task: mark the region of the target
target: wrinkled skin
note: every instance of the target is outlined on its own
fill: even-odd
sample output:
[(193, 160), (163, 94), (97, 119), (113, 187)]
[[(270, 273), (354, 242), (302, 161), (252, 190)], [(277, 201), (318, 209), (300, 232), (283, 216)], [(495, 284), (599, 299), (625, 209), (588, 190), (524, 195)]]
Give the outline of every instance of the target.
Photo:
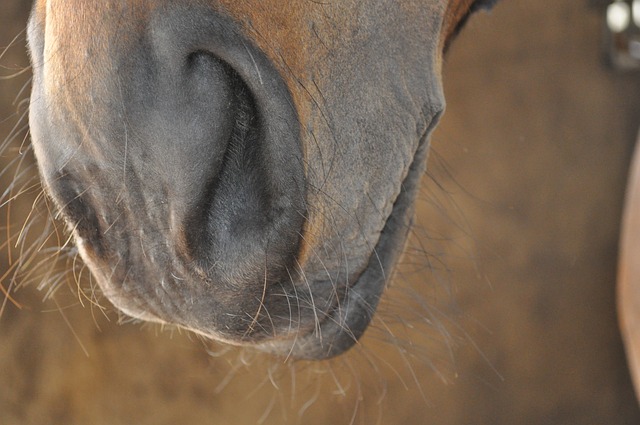
[(442, 51), (470, 13), (489, 2), (433, 0), (399, 2), (391, 0), (317, 2), (250, 0), (195, 1), (179, 0), (42, 0), (35, 3), (28, 33), (34, 73), (30, 120), (33, 143), (45, 190), (60, 210), (84, 259), (105, 295), (118, 309), (135, 318), (178, 325), (223, 342), (252, 346), (288, 357), (321, 359), (337, 355), (352, 346), (365, 331), (405, 242), (417, 186), (425, 165), (429, 136), (445, 107), (440, 77)]

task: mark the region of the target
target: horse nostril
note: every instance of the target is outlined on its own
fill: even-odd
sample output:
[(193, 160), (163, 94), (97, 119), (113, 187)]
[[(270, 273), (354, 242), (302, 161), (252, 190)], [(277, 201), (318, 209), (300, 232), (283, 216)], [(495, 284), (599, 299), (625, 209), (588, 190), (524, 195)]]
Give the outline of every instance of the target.
[(305, 180), (298, 118), (288, 89), (280, 74), (266, 56), (239, 32), (236, 24), (219, 16), (177, 8), (163, 11), (152, 19), (152, 43), (163, 84), (173, 83), (171, 107), (162, 111), (165, 130), (161, 135), (172, 134), (171, 140), (180, 140), (181, 150), (176, 157), (178, 165), (171, 165), (174, 177), (165, 181), (169, 192), (175, 194), (170, 208), (174, 212), (171, 222), (177, 244), (177, 253), (184, 263), (194, 266), (212, 282), (220, 282), (237, 287), (287, 279), (297, 257), (306, 214)]
[(86, 247), (96, 257), (105, 257), (107, 250), (104, 244), (102, 233), (104, 229), (104, 225), (103, 220), (97, 214), (95, 208), (95, 203), (91, 195), (89, 186), (83, 188), (79, 183), (80, 179), (71, 175), (65, 171), (61, 171), (55, 178), (51, 179), (51, 183), (49, 189), (58, 206), (60, 212), (69, 226), (75, 234), (77, 238), (84, 242)]
[[(224, 64), (230, 90), (233, 94), (227, 114), (231, 128), (225, 135), (227, 140), (217, 142), (227, 147), (218, 159), (219, 165), (203, 182), (201, 191), (189, 202), (190, 208), (183, 223), (186, 259), (193, 262), (206, 265), (212, 279), (237, 285), (241, 282), (251, 283), (280, 280), (287, 277), (287, 269), (293, 267), (298, 248), (304, 213), (303, 199), (291, 199), (299, 195), (297, 191), (278, 183), (290, 179), (289, 185), (300, 177), (275, 167), (274, 154), (281, 156), (290, 154), (286, 146), (281, 146), (279, 140), (270, 140), (267, 136), (266, 121), (251, 90), (233, 69)], [(195, 69), (208, 63), (211, 59), (207, 53), (198, 52), (189, 56), (190, 66)]]

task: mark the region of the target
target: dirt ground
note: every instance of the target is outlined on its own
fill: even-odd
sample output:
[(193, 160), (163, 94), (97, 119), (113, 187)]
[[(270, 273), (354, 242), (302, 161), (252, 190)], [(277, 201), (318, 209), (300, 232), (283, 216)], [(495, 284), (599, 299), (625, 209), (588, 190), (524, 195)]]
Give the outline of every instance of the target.
[[(444, 71), (447, 112), (433, 139), (433, 150), (419, 205), (415, 232), (393, 287), (388, 292), (376, 322), (359, 347), (330, 363), (299, 363), (292, 368), (271, 357), (206, 344), (195, 337), (135, 323), (119, 323), (117, 313), (80, 302), (74, 284), (62, 286), (46, 301), (47, 289), (38, 290), (37, 276), (13, 294), (21, 309), (6, 301), (0, 320), (0, 425), (89, 424), (350, 424), (514, 425), (640, 424), (640, 413), (629, 379), (617, 325), (614, 303), (618, 234), (627, 171), (640, 121), (640, 74), (619, 74), (604, 67), (601, 55), (602, 17), (584, 1), (568, 0), (542, 1), (503, 0), (491, 14), (474, 18), (450, 50)], [(13, 103), (29, 73), (0, 82), (0, 126), (0, 140), (5, 140), (25, 106)], [(30, 5), (26, 0), (2, 0), (0, 7), (0, 45), (7, 45), (24, 27)], [(33, 189), (0, 210), (0, 221), (15, 223), (8, 234), (18, 234), (38, 191)], [(27, 65), (23, 33), (0, 60), (0, 75), (9, 75)], [(24, 131), (0, 155), (1, 171), (21, 153), (29, 161), (29, 151), (20, 147)], [(0, 277), (20, 256), (5, 244), (0, 258)], [(0, 194), (11, 185), (3, 174)], [(12, 285), (8, 277), (1, 278), (5, 288)], [(7, 232), (0, 232), (0, 243), (7, 239)]]

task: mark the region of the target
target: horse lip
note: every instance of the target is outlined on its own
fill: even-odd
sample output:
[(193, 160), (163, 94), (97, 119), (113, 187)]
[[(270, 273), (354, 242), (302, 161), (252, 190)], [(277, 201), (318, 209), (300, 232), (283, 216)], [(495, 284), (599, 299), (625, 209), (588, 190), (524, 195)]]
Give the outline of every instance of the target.
[(260, 350), (303, 360), (320, 360), (337, 356), (352, 347), (364, 333), (372, 319), (383, 291), (390, 277), (384, 270), (392, 270), (402, 253), (402, 246), (406, 240), (411, 225), (414, 201), (422, 175), (426, 167), (426, 160), (429, 144), (429, 136), (439, 119), (442, 111), (436, 111), (431, 123), (420, 141), (409, 169), (402, 183), (401, 188), (374, 249), (369, 258), (369, 262), (362, 272), (347, 288), (344, 298), (330, 310), (320, 322), (318, 327), (305, 336), (297, 336), (291, 339), (265, 342), (256, 346)]

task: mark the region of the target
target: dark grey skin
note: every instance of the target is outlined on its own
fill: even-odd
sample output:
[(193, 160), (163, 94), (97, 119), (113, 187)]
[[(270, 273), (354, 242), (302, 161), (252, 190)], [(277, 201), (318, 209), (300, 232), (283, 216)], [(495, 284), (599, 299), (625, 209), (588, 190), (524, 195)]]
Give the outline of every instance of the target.
[(403, 247), (412, 218), (412, 207), (424, 168), (430, 135), (444, 109), (440, 72), (442, 50), (461, 24), (482, 2), (434, 0), (402, 2), (387, 0), (318, 4), (311, 2), (239, 2), (42, 0), (35, 3), (28, 33), (34, 73), (30, 120), (33, 143), (44, 187), (62, 213), (81, 254), (105, 295), (120, 310), (137, 319), (174, 324), (214, 339), (296, 358), (320, 359), (334, 356), (351, 347), (366, 330)]

